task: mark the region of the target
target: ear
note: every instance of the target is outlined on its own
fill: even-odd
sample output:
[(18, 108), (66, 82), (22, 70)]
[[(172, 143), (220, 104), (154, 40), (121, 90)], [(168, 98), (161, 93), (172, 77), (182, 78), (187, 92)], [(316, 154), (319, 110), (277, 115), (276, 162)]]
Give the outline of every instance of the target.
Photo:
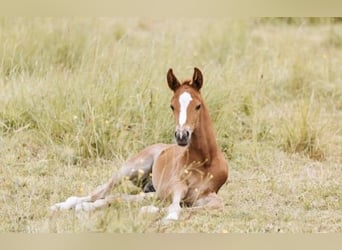
[(201, 88), (203, 84), (203, 77), (202, 73), (199, 69), (195, 67), (194, 70), (194, 72), (192, 80), (192, 86), (199, 91)]
[(167, 73), (167, 80), (169, 88), (174, 91), (181, 85), (177, 78), (174, 76), (173, 72), (174, 71), (170, 68)]

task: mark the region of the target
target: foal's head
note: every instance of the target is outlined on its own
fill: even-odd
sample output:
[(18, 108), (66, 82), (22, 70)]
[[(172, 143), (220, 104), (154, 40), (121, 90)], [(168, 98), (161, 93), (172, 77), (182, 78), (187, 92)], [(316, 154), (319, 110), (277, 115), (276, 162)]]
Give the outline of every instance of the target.
[(190, 142), (191, 136), (194, 131), (198, 125), (201, 110), (203, 101), (200, 92), (203, 82), (203, 76), (201, 72), (198, 68), (194, 68), (194, 72), (192, 80), (185, 81), (181, 84), (178, 80), (173, 73), (172, 69), (168, 69), (167, 78), (168, 85), (174, 94), (171, 100), (171, 104), (170, 106), (173, 111), (176, 126), (175, 131), (175, 137), (178, 145), (183, 146), (187, 146)]

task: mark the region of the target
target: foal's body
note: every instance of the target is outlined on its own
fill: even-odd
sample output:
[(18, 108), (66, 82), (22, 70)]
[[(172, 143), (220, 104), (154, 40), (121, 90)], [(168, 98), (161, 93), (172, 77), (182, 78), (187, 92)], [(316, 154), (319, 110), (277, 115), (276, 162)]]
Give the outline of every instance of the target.
[[(167, 75), (168, 84), (174, 95), (171, 101), (171, 107), (173, 111), (176, 125), (175, 134), (177, 144), (156, 144), (149, 146), (127, 161), (121, 169), (106, 183), (98, 187), (91, 195), (84, 197), (71, 197), (64, 202), (58, 203), (53, 206), (53, 210), (72, 208), (90, 210), (106, 206), (115, 200), (119, 196), (106, 194), (126, 176), (134, 182), (143, 184), (144, 192), (155, 191), (158, 198), (162, 200), (171, 200), (165, 220), (178, 220), (182, 202), (185, 206), (205, 206), (217, 209), (223, 205), (217, 194), (220, 188), (226, 181), (228, 177), (228, 167), (223, 155), (218, 146), (216, 141), (212, 123), (207, 109), (200, 94), (203, 81), (202, 73), (196, 68), (191, 82), (186, 80), (181, 85), (170, 69)], [(124, 199), (131, 200), (142, 199), (144, 196), (124, 195)], [(153, 188), (150, 182), (152, 176)]]

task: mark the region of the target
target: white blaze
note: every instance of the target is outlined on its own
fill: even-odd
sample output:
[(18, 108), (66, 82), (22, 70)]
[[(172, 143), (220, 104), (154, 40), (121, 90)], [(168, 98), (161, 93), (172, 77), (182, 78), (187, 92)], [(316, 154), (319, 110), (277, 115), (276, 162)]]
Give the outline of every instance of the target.
[(180, 109), (179, 121), (179, 125), (182, 126), (185, 124), (187, 117), (187, 108), (192, 99), (191, 95), (187, 92), (183, 92), (179, 97)]

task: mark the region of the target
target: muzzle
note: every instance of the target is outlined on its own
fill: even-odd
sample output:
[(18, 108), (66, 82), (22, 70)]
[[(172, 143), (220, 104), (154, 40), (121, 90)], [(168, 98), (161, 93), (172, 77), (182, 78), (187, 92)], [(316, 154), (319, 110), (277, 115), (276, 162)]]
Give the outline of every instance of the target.
[(175, 137), (176, 141), (179, 146), (187, 146), (189, 144), (191, 135), (191, 131), (189, 129), (185, 128), (177, 128), (175, 132)]

